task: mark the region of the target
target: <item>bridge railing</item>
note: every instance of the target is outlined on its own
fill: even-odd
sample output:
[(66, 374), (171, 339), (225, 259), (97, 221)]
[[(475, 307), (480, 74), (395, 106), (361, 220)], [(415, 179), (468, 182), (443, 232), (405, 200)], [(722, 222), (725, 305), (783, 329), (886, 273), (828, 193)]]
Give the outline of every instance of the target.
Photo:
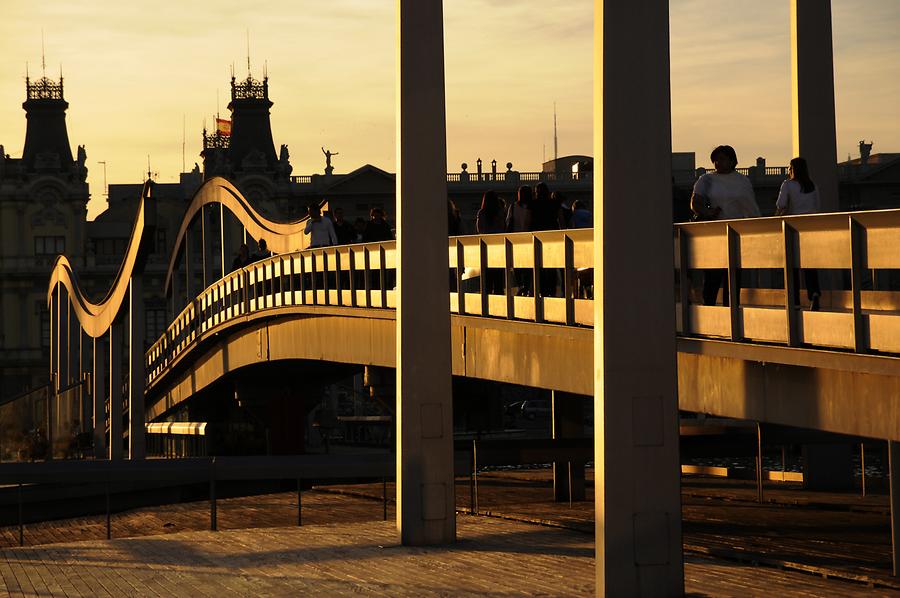
[[(395, 309), (396, 252), (395, 241), (379, 243), (347, 245), (306, 250), (270, 257), (233, 272), (208, 287), (178, 314), (167, 330), (149, 349), (146, 356), (147, 384), (152, 384), (191, 346), (222, 326), (236, 319), (291, 306), (318, 306), (381, 309)], [(452, 313), (572, 325), (592, 326), (591, 229), (454, 237), (448, 239), (448, 276), (451, 288), (449, 307)]]
[[(900, 294), (871, 282), (900, 273), (900, 210), (891, 210), (677, 224), (674, 228), (674, 275), (678, 284), (674, 303), (678, 335), (847, 350), (862, 353), (900, 354)], [(396, 261), (394, 242), (311, 249), (275, 256), (232, 273), (207, 288), (176, 317), (172, 325), (147, 353), (147, 385), (151, 385), (193, 344), (236, 319), (294, 306), (321, 306), (393, 310)], [(574, 326), (593, 326), (593, 229), (571, 230), (455, 237), (448, 239), (449, 309), (457, 314)], [(800, 273), (805, 269), (821, 270), (822, 294), (821, 311), (799, 310)], [(704, 305), (701, 296), (702, 278), (722, 271), (729, 296), (737, 299), (726, 303), (723, 292), (715, 305)], [(627, 267), (628, 256), (622, 256), (622, 267)]]
[[(859, 353), (900, 353), (900, 293), (894, 291), (900, 259), (900, 209), (868, 212), (838, 213), (682, 224), (675, 227), (675, 266), (679, 280), (676, 308), (678, 332), (685, 335), (764, 343), (844, 349)], [(698, 270), (723, 273), (729, 297), (738, 299), (725, 303), (723, 291), (714, 305), (703, 305), (691, 276)], [(803, 269), (818, 270), (822, 290), (821, 309), (817, 311), (799, 309), (800, 274)], [(879, 283), (879, 279), (891, 279), (891, 284)]]

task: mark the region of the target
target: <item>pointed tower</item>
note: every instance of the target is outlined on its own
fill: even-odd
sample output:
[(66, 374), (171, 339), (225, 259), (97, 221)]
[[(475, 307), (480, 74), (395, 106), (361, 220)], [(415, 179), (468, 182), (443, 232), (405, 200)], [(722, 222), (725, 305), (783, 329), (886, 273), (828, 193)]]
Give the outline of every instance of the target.
[(256, 80), (248, 73), (247, 79), (239, 82), (232, 75), (231, 84), (231, 100), (228, 107), (232, 114), (232, 127), (230, 141), (229, 156), (232, 167), (238, 172), (259, 171), (275, 171), (278, 160), (275, 151), (270, 121), (270, 109), (273, 105), (268, 96), (268, 79), (266, 75), (261, 82)]
[(65, 119), (68, 106), (63, 93), (63, 78), (61, 74), (58, 83), (44, 76), (33, 83), (26, 75), (26, 100), (23, 104), (27, 120), (27, 126), (22, 161), (25, 172), (44, 171), (69, 171), (74, 167)]

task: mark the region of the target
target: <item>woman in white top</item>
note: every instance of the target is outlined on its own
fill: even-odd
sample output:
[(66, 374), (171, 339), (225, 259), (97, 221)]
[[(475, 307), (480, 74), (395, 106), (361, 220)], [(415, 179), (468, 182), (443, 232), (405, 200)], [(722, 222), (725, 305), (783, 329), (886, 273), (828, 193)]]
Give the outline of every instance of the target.
[[(776, 204), (776, 216), (788, 215), (809, 214), (820, 212), (820, 202), (817, 189), (809, 175), (808, 165), (805, 159), (801, 157), (796, 157), (790, 161), (788, 172), (788, 179), (782, 184)], [(818, 311), (821, 292), (818, 276), (816, 269), (802, 269), (804, 277), (811, 310)], [(795, 296), (795, 301), (799, 300)]]
[[(752, 185), (747, 177), (735, 171), (737, 160), (736, 153), (732, 146), (722, 145), (713, 150), (710, 157), (715, 167), (715, 171), (703, 175), (696, 181), (691, 199), (691, 210), (700, 220), (719, 220), (756, 217), (761, 216)], [(726, 269), (711, 269), (704, 272), (703, 305), (715, 305), (719, 289), (725, 279)], [(729, 305), (728, 287), (723, 288), (723, 305)]]
[(320, 209), (318, 205), (313, 204), (309, 206), (308, 210), (309, 218), (304, 229), (304, 233), (310, 235), (310, 241), (309, 248), (313, 248), (331, 246), (337, 244), (336, 234), (331, 219), (322, 217)]

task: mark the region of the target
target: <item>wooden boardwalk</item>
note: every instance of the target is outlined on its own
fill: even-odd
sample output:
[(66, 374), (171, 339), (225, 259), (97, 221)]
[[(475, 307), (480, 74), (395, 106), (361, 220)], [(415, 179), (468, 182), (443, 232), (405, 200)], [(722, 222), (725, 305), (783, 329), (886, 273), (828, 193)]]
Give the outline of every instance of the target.
[[(27, 525), (25, 531), (26, 548), (18, 548), (18, 528), (0, 528), (0, 589), (16, 595), (109, 595), (126, 592), (137, 595), (294, 595), (315, 590), (332, 596), (353, 593), (401, 595), (528, 595), (581, 596), (593, 594), (593, 503), (551, 503), (547, 470), (528, 472), (498, 473), (479, 476), (479, 511), (496, 517), (458, 516), (460, 542), (452, 547), (420, 549), (398, 547), (393, 520), (393, 487), (389, 484), (388, 521), (383, 523), (382, 484), (350, 486), (303, 492), (303, 528), (297, 526), (297, 497), (295, 491), (218, 500), (218, 532), (209, 532), (209, 505), (206, 501), (137, 509), (112, 515), (112, 541), (106, 541), (105, 516), (92, 516)], [(890, 582), (886, 503), (882, 495), (859, 500), (847, 495), (814, 494), (785, 490), (767, 492), (767, 504), (754, 504), (755, 491), (746, 484), (686, 481), (684, 485), (686, 591), (698, 595), (756, 595), (777, 592), (786, 595), (896, 595), (889, 589), (822, 577), (821, 572), (838, 572), (845, 576)], [(752, 565), (751, 560), (805, 564), (819, 575)], [(457, 493), (461, 509), (468, 508), (468, 480), (460, 480)]]
[[(594, 588), (594, 550), (592, 538), (583, 533), (494, 518), (459, 515), (457, 519), (459, 541), (453, 546), (422, 548), (399, 547), (394, 523), (379, 521), (207, 532), (181, 532), (163, 536), (66, 543), (0, 550), (0, 590), (14, 596), (185, 596), (194, 597), (319, 595), (324, 596), (592, 596)], [(855, 596), (890, 595), (885, 591), (874, 591), (863, 586), (793, 572), (768, 570), (736, 563), (689, 557), (685, 567), (687, 592), (692, 595), (741, 596), (780, 594), (786, 596)]]

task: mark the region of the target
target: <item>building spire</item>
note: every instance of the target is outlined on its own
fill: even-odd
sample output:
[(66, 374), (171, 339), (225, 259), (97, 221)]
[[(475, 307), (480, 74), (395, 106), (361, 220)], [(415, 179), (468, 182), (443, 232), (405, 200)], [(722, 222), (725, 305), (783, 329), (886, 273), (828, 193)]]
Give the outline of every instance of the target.
[(42, 76), (46, 79), (46, 70), (45, 51), (44, 32), (43, 27), (41, 31), (42, 39)]
[(558, 159), (558, 146), (557, 123), (557, 116), (556, 103), (554, 100), (554, 114), (553, 112), (554, 120), (554, 161)]
[(251, 71), (250, 50), (250, 42), (249, 27), (246, 31), (247, 45), (247, 61), (248, 77), (252, 76), (251, 75)]

